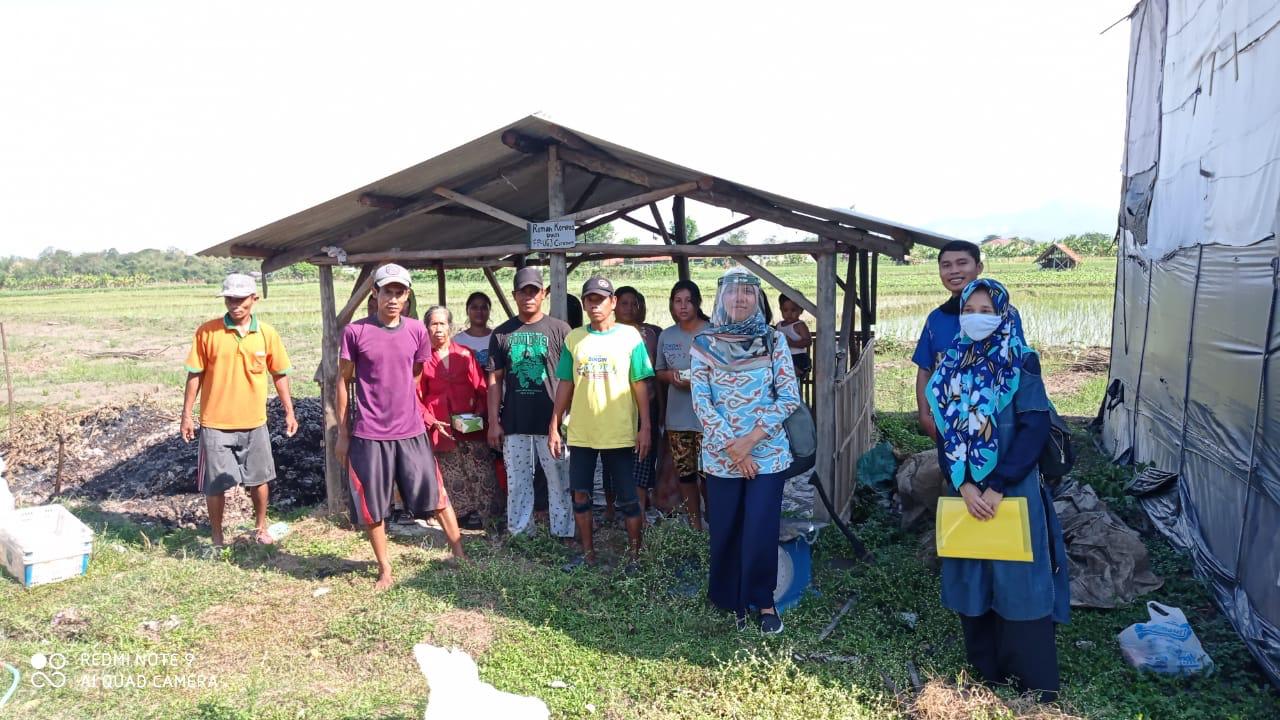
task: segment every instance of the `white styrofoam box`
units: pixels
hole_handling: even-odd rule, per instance
[[[87,572],[94,532],[60,504],[16,509],[0,526],[0,557],[6,570],[28,588],[81,575]]]

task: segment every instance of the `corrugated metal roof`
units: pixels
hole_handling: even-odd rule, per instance
[[[511,129],[526,137],[571,148],[580,147],[649,173],[656,188],[711,177],[718,187],[727,187],[774,207],[892,238],[905,250],[912,242],[938,247],[953,238],[891,221],[838,209],[825,208],[744,186],[569,129],[540,117],[528,116],[419,164],[353,190],[335,198],[201,251],[201,255],[223,256],[279,254],[307,246],[322,237],[341,238],[337,243],[349,254],[390,250],[422,250],[488,246],[522,242],[526,234],[514,226],[489,220],[436,213],[418,213],[363,234],[359,231],[392,211],[360,204],[360,197],[367,194],[416,199],[431,197],[433,187],[445,186],[529,220],[545,220],[548,208],[545,165],[538,156],[527,155],[504,144],[503,133]],[[605,176],[585,204],[591,208],[640,193],[633,183]],[[566,162],[564,180],[566,205],[572,206],[596,175]]]

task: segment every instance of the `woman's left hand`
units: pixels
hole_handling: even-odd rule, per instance
[[[754,479],[759,471],[759,467],[753,458],[749,456],[744,460],[739,462],[735,461],[733,464],[736,470],[746,479]]]
[[[992,517],[994,517],[1003,498],[1003,494],[992,489],[988,488],[982,494],[982,499],[987,505],[991,509]]]
[[[726,447],[726,452],[732,463],[736,466],[740,465],[745,461],[752,459],[752,452],[761,439],[762,432],[757,428],[755,428],[746,435],[736,438],[728,443]]]

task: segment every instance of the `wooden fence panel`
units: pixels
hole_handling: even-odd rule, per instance
[[[874,372],[874,339],[861,348],[857,362],[845,376],[836,381],[832,396],[836,404],[836,452],[834,477],[823,481],[841,518],[847,516],[856,485],[856,465],[858,460],[872,446],[875,383]]]

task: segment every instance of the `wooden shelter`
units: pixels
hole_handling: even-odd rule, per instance
[[[1076,268],[1081,261],[1080,257],[1064,244],[1054,242],[1034,260],[1042,269],[1051,270],[1067,270]]]
[[[437,270],[439,301],[446,302],[445,268],[481,268],[505,309],[508,292],[497,281],[494,268],[538,263],[549,266],[551,315],[565,318],[568,272],[583,263],[622,257],[670,256],[681,278],[687,278],[689,257],[731,257],[792,298],[816,318],[813,379],[818,446],[817,471],[841,513],[852,497],[856,459],[870,447],[874,391],[875,292],[878,255],[903,259],[915,242],[938,247],[952,238],[881,219],[797,201],[699,172],[578,132],[536,116],[529,116],[424,162],[203,251],[203,255],[261,258],[263,275],[303,260],[319,266],[323,323],[321,377],[325,410],[326,480],[330,510],[346,508],[346,478],[332,451],[337,430],[334,403],[340,331],[370,292],[372,273],[380,263],[393,262],[412,268]],[[530,222],[570,222],[577,236],[612,221],[626,221],[662,237],[663,245],[583,244],[537,253],[530,250]],[[810,299],[749,257],[803,253],[816,258],[816,295]],[[813,234],[813,241],[733,246],[713,241],[751,222],[767,222]],[[693,240],[684,237],[686,200],[728,209],[742,217]],[[360,276],[350,297],[339,308],[333,281],[334,265],[360,266]],[[672,234],[657,203],[669,200]],[[631,216],[632,211],[648,212],[652,221]],[[837,308],[841,308],[842,327],[836,328]]]

